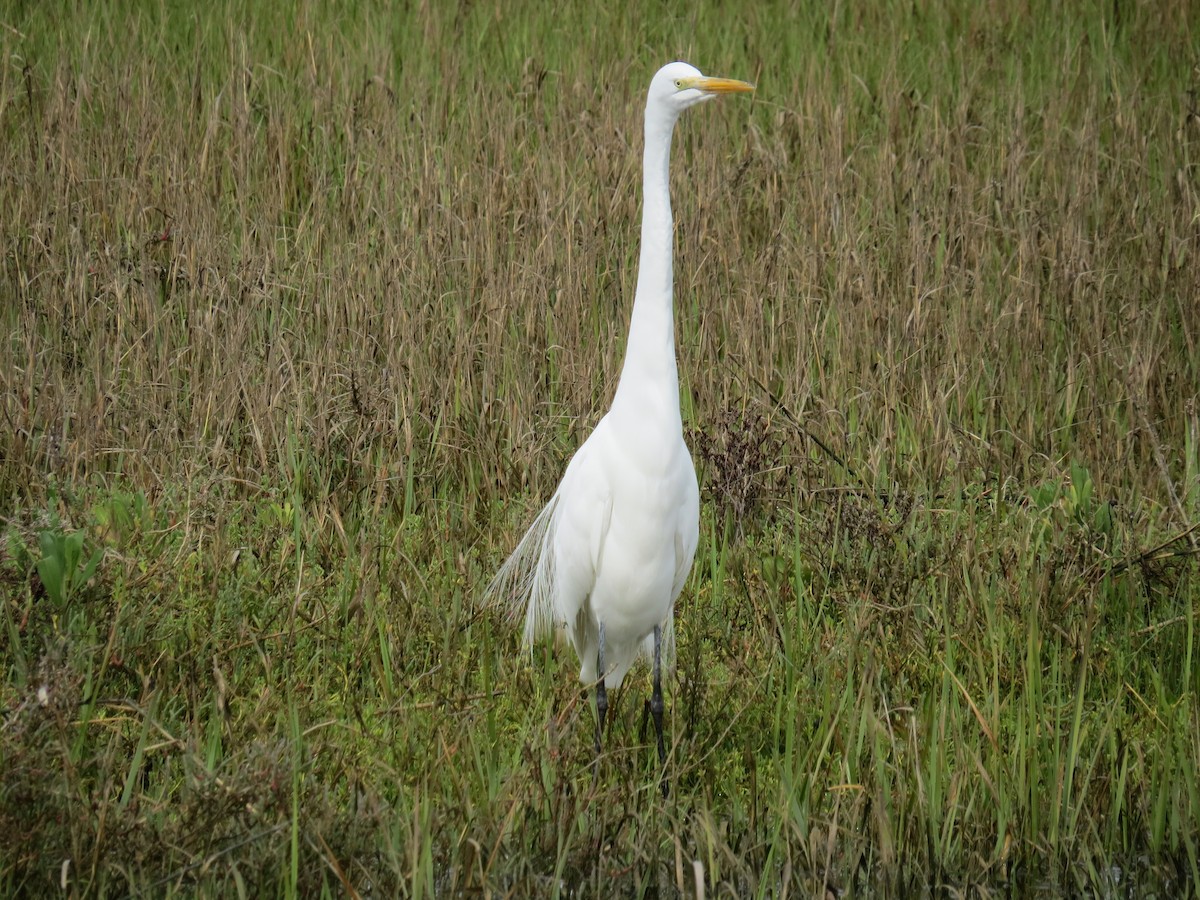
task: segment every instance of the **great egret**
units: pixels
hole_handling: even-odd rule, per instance
[[[664,642],[669,652],[673,637],[673,606],[692,564],[698,540],[699,494],[694,467],[682,433],[673,318],[673,228],[669,189],[669,157],[674,125],[683,111],[723,93],[752,91],[754,86],[743,81],[705,76],[686,62],[673,62],[660,69],[651,80],[646,103],[644,133],[643,213],[638,277],[625,359],[612,406],[570,461],[559,487],[490,584],[485,597],[525,607],[524,637],[528,644],[557,627],[564,628],[581,662],[580,681],[596,685],[596,752],[599,757],[609,689],[616,689],[640,653],[653,661],[652,706],[660,763],[665,763],[661,671]]]

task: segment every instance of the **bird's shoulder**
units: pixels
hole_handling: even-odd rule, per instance
[[[611,418],[605,415],[576,451],[569,463],[563,479],[564,485],[574,480],[585,480],[596,489],[603,489],[607,481],[606,474],[614,459],[616,448],[612,446],[613,440]]]

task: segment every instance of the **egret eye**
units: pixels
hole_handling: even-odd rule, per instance
[[[683,89],[684,85],[682,79],[676,79],[674,83],[677,89]]]

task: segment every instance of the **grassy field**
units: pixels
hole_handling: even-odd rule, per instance
[[[0,598],[0,894],[40,896],[784,896],[1192,895],[1200,872],[1200,6],[1066,0],[1049,12],[1017,3],[674,4],[671,12],[592,2],[561,12],[491,3],[7,3],[0,5]],[[643,92],[658,65],[682,56],[709,72],[757,81],[753,100],[709,104],[680,123],[674,154],[677,328],[685,419],[704,490],[700,550],[677,610],[678,662],[667,687],[671,796],[661,799],[640,673],[617,695],[599,779],[592,780],[592,721],[569,649],[520,651],[516,627],[477,598],[610,400],[619,370],[636,269]]]

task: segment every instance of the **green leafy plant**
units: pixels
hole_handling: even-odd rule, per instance
[[[150,520],[150,513],[144,490],[135,492],[117,492],[91,509],[95,521],[97,538],[105,543],[123,546],[139,534]]]
[[[1111,541],[1113,532],[1112,506],[1109,502],[1097,500],[1094,493],[1094,483],[1088,469],[1081,464],[1072,462],[1070,478],[1050,479],[1035,487],[1031,493],[1032,502],[1043,514],[1047,527],[1056,519],[1063,525],[1074,524]]]
[[[98,549],[85,559],[85,535],[83,531],[64,533],[56,522],[38,534],[38,542],[41,555],[35,566],[49,599],[58,607],[64,607],[94,577],[103,555],[103,549]]]

